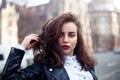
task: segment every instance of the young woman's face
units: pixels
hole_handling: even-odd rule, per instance
[[[72,22],[67,22],[69,23],[65,23],[62,27],[61,32],[60,38],[59,36],[58,42],[65,55],[72,56],[74,52],[75,46],[76,48],[77,40],[77,26]]]

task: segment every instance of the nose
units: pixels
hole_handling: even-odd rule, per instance
[[[68,42],[68,38],[69,37],[65,36],[63,41],[66,42]]]

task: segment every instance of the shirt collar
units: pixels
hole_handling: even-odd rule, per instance
[[[65,62],[69,62],[70,63],[74,62],[78,62],[76,58],[76,55],[72,56],[65,55],[64,58],[65,58]]]

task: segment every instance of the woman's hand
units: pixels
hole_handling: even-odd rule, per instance
[[[40,38],[38,36],[40,35],[36,34],[31,34],[27,36],[26,36],[21,44],[21,46],[23,46],[26,50],[30,49],[34,47],[36,43],[40,41]]]

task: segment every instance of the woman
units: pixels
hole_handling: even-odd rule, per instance
[[[95,65],[95,61],[94,58],[89,55],[86,48],[85,48],[81,32],[81,27],[80,23],[77,18],[73,14],[69,13],[67,13],[59,16],[54,19],[51,19],[44,24],[43,27],[43,32],[39,35],[35,34],[31,34],[25,37],[23,41],[19,47],[12,47],[7,61],[3,71],[1,80],[98,80],[94,73],[94,71],[93,69]],[[20,65],[25,52],[25,50],[29,50],[30,49],[34,49],[34,64],[33,64],[29,66],[24,69],[20,70]]]

